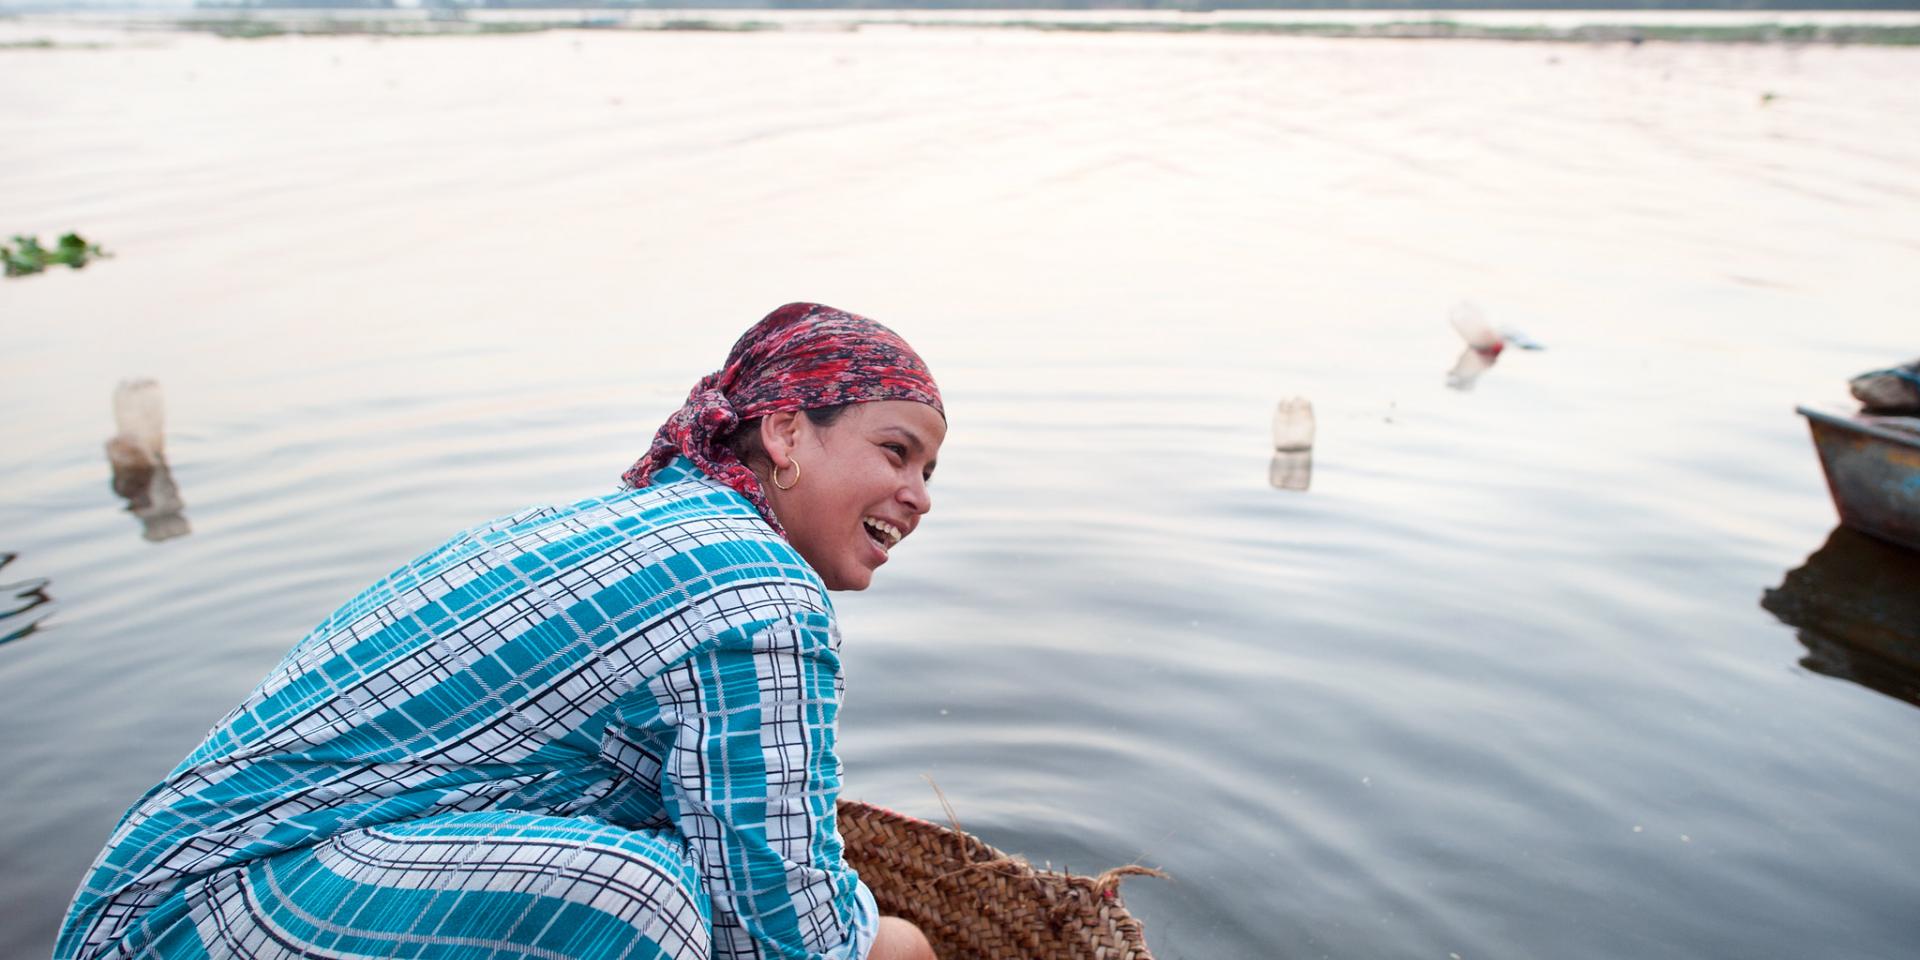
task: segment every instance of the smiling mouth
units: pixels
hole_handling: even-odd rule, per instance
[[[896,544],[904,537],[904,533],[890,523],[874,517],[865,517],[862,522],[868,537],[885,550]]]

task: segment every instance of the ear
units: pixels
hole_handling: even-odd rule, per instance
[[[787,411],[765,415],[761,419],[759,427],[762,446],[773,466],[777,468],[785,468],[791,461],[791,454],[799,445],[807,421],[801,411]]]

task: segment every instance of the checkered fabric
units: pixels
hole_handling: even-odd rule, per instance
[[[469,530],[376,583],[309,634],[173,773],[125,815],[79,889],[57,943],[55,958],[159,956],[829,958],[860,960],[870,948],[878,917],[870,893],[844,861],[834,816],[840,770],[833,744],[842,683],[831,603],[816,576],[743,496],[677,460],[648,487],[516,515]]]

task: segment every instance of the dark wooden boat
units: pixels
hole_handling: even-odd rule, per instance
[[[1920,418],[1837,412],[1801,406],[1797,411],[1807,419],[1840,520],[1846,526],[1914,550],[1920,550]]]

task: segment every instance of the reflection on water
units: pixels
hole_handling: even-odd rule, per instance
[[[35,578],[17,583],[0,584],[0,644],[23,638],[33,632],[50,611],[43,608],[52,601],[45,591],[50,582],[44,578]],[[17,553],[0,553],[0,570],[17,558]]]
[[[1269,480],[1273,488],[1304,492],[1310,488],[1312,468],[1312,448],[1317,430],[1312,404],[1306,397],[1294,396],[1281,401],[1276,409],[1273,426],[1274,455],[1270,464]]]
[[[1449,388],[1461,391],[1471,391],[1480,376],[1493,367],[1498,357],[1498,350],[1490,351],[1479,350],[1470,346],[1463,350],[1455,364],[1447,373],[1446,383]]]
[[[126,508],[141,520],[143,539],[158,542],[188,534],[191,530],[189,522],[183,514],[184,503],[170,469],[163,458],[148,458],[133,454],[109,441],[108,454],[113,469],[112,484],[113,491],[126,500]]]
[[[1920,706],[1920,554],[1841,526],[1835,528],[1824,545],[1800,567],[1787,573],[1780,587],[1765,591],[1760,604],[1783,622],[1798,628],[1797,635],[1808,651],[1800,665],[1826,675],[1851,681]]]
[[[117,433],[104,444],[112,472],[112,490],[126,501],[126,508],[141,520],[144,540],[158,542],[190,533],[190,526],[183,514],[184,502],[165,458],[163,401],[158,383],[149,379],[123,381],[116,389],[113,402]]]
[[[1294,451],[1275,451],[1270,464],[1269,482],[1277,489],[1305,492],[1310,488],[1312,472],[1312,449]]]

